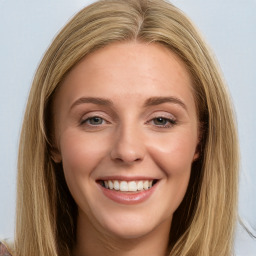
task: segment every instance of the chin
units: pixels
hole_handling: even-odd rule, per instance
[[[170,218],[166,219],[168,220],[159,219],[159,221],[156,221],[157,219],[155,215],[153,219],[147,214],[140,215],[134,212],[131,214],[122,214],[118,216],[113,214],[110,219],[103,220],[102,225],[105,231],[115,237],[121,239],[133,239],[145,237],[149,235],[153,231],[157,231],[157,229],[162,229],[163,225],[167,226],[167,221],[170,227]]]
[[[133,225],[129,224],[125,225],[125,223],[122,223],[122,225],[109,227],[108,230],[108,232],[112,234],[112,236],[113,236],[120,239],[136,239],[147,236],[147,235],[151,233],[152,229],[152,227],[145,227],[145,225],[136,225],[136,227],[133,223]]]

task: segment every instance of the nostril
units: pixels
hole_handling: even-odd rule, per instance
[[[126,153],[125,155],[125,153],[117,155],[114,158],[112,154],[112,159],[117,162],[122,163],[126,163],[130,164],[131,163],[138,162],[142,161],[143,157],[138,156],[138,154],[133,153],[129,152],[131,153]]]
[[[134,158],[136,159],[132,158],[127,158],[127,157],[125,158],[115,158],[114,160],[119,163],[127,164],[131,164],[133,163],[142,161],[142,158]]]
[[[113,147],[110,153],[112,160],[117,161],[115,162],[129,163],[133,163],[141,161],[144,157],[145,153],[145,149],[142,142],[138,139],[129,135],[122,135],[121,137],[117,137],[115,143],[114,141]]]

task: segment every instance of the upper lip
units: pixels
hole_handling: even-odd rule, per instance
[[[102,176],[97,179],[97,181],[104,180],[102,181],[113,180],[130,181],[148,180],[159,180],[159,179],[155,177],[145,176]]]

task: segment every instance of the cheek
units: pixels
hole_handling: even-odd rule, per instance
[[[108,149],[106,143],[104,144],[102,139],[96,136],[90,135],[86,135],[83,132],[79,133],[77,131],[67,130],[62,135],[60,141],[60,148],[63,166],[65,175],[74,176],[82,176],[86,175],[87,176],[91,174],[91,173],[97,166],[104,157]]]
[[[164,171],[167,176],[181,176],[187,173],[190,173],[191,167],[194,157],[197,143],[196,136],[190,133],[184,134],[172,134],[161,139],[156,142],[151,146],[149,150],[151,156],[160,168]]]
[[[167,179],[164,179],[165,185],[164,195],[169,195],[167,201],[167,205],[166,214],[170,213],[173,214],[179,206],[182,201],[187,190],[191,172],[191,167],[196,146],[193,140],[190,140],[183,137],[173,137],[172,139],[166,140],[163,145],[158,144],[158,146],[151,147],[151,156],[155,162],[164,174]]]
[[[95,169],[100,165],[106,155],[108,151],[108,147],[106,141],[102,137],[85,134],[83,131],[79,132],[76,130],[71,129],[67,129],[61,134],[60,141],[60,148],[64,173],[67,185],[74,199],[78,205],[83,207],[83,209],[89,209],[89,198],[93,198],[92,192],[90,189],[94,184],[95,181],[91,178]]]

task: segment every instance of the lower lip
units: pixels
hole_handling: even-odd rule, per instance
[[[155,185],[147,190],[144,190],[136,192],[130,193],[117,191],[113,189],[114,190],[107,189],[99,185],[104,195],[110,199],[118,203],[123,204],[129,205],[142,203],[143,202],[147,200],[154,192],[155,191],[158,184],[158,181]]]

